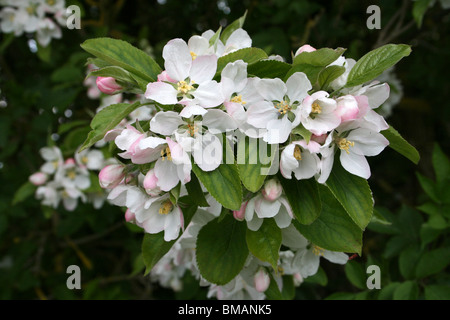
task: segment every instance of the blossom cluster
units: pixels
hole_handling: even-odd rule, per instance
[[[4,6],[0,12],[0,30],[4,33],[14,33],[15,36],[20,36],[24,33],[35,33],[37,41],[41,46],[46,47],[51,42],[52,38],[60,39],[62,36],[61,26],[66,27],[66,7],[65,0],[1,0],[0,5]]]
[[[61,202],[66,210],[73,211],[77,208],[79,201],[92,204],[94,208],[98,209],[102,207],[106,199],[107,193],[102,188],[96,188],[95,181],[98,185],[98,171],[102,168],[109,162],[116,161],[113,159],[105,159],[102,151],[94,148],[75,153],[74,157],[64,159],[61,149],[55,146],[40,148],[40,155],[45,161],[38,172],[33,173],[28,180],[37,187],[35,194],[36,198],[41,201],[42,205],[57,208]]]

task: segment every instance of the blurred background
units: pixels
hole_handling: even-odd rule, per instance
[[[46,46],[40,44],[33,33],[23,32],[20,36],[0,31],[0,299],[205,299],[206,292],[190,274],[184,275],[182,289],[176,292],[144,276],[141,252],[142,233],[125,222],[122,210],[107,204],[97,211],[91,205],[80,203],[75,211],[45,207],[33,196],[34,189],[27,188],[28,178],[44,163],[38,151],[48,145],[63,145],[63,153],[69,155],[83,142],[87,133],[82,124],[87,125],[101,102],[88,96],[85,83],[87,55],[79,46],[86,39],[107,36],[125,40],[145,51],[162,65],[161,50],[168,40],[179,37],[188,40],[190,36],[227,25],[247,12],[244,28],[253,40],[253,46],[262,48],[269,54],[279,54],[291,63],[292,53],[305,43],[315,47],[347,48],[345,57],[357,59],[369,51],[387,43],[404,43],[412,46],[412,53],[381,79],[391,84],[391,99],[381,108],[388,121],[422,154],[418,166],[389,148],[375,158],[369,159],[373,173],[369,180],[375,199],[377,220],[370,224],[364,236],[363,256],[354,259],[344,267],[322,261],[320,272],[307,280],[296,290],[295,299],[450,299],[450,245],[449,241],[450,197],[450,101],[449,61],[450,57],[450,1],[408,0],[364,1],[260,0],[177,1],[172,0],[82,0],[66,1],[66,5],[75,4],[81,8],[81,30],[62,28],[62,36]],[[366,265],[379,264],[382,271],[382,290],[369,291],[366,287]],[[74,263],[82,268],[82,290],[68,290],[66,286],[66,267]],[[370,15],[365,11],[373,3],[381,8],[381,29],[369,30],[365,24]],[[80,128],[69,124],[78,121]]]

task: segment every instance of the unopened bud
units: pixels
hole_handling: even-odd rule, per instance
[[[111,189],[115,187],[120,184],[124,177],[125,176],[124,169],[123,165],[117,164],[112,164],[105,167],[100,171],[99,176],[99,183],[102,188]]]
[[[102,92],[109,95],[112,95],[117,93],[123,89],[116,81],[114,78],[110,77],[97,77],[96,82],[98,89]]]
[[[351,95],[347,95],[341,97],[336,100],[337,103],[336,114],[341,117],[341,121],[346,121],[353,120],[357,119],[357,117],[359,113],[358,103],[356,99]]]
[[[29,180],[33,185],[38,186],[42,185],[46,182],[48,178],[47,174],[46,174],[42,172],[36,172],[29,177]]]
[[[278,199],[281,196],[282,192],[282,187],[280,183],[276,180],[274,179],[269,179],[265,184],[263,190],[262,188],[262,193],[265,199],[270,201],[274,201]]]
[[[255,273],[254,279],[255,289],[259,292],[265,292],[268,288],[270,284],[270,278],[268,274],[265,270],[264,268],[260,268],[256,274]]]
[[[129,210],[131,209],[127,209],[125,213],[125,219],[126,221],[131,223],[135,223],[136,219],[135,215],[134,213]]]
[[[245,201],[241,206],[239,210],[237,210],[233,211],[233,216],[235,219],[239,221],[243,221],[245,217],[245,212],[247,205],[248,201]]]
[[[296,51],[295,56],[296,56],[303,52],[312,52],[317,50],[313,47],[307,44],[306,44],[302,46]]]
[[[145,176],[143,183],[144,188],[149,195],[154,196],[158,196],[161,191],[159,187],[157,185],[158,179],[155,174],[154,169],[150,169]]]

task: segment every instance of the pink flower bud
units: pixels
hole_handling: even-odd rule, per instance
[[[235,219],[239,221],[243,221],[245,217],[245,212],[248,202],[249,201],[244,201],[246,202],[243,202],[239,210],[237,210],[233,211],[233,215]]]
[[[105,167],[100,171],[99,176],[99,183],[102,188],[111,189],[115,187],[120,184],[120,183],[123,179],[125,175],[124,170],[124,166],[119,164],[112,164]]]
[[[353,120],[357,119],[359,112],[358,103],[354,96],[350,95],[346,95],[341,97],[336,100],[337,104],[337,107],[335,112],[337,115],[341,117],[341,121],[346,121]]]
[[[316,135],[313,134],[311,137],[311,140],[316,142],[320,144],[324,144],[328,136],[328,134]]]
[[[296,56],[303,52],[312,52],[317,50],[313,47],[307,44],[306,44],[302,46],[296,51],[295,56]]]
[[[302,282],[303,284],[303,278],[300,273],[294,273],[293,277],[294,283],[295,286],[299,286]]]
[[[275,179],[271,179],[266,182],[263,189],[262,188],[262,193],[265,199],[270,201],[274,201],[278,199],[281,195],[282,191],[282,187],[280,183],[276,180]]]
[[[264,268],[260,268],[256,274],[255,273],[254,279],[255,289],[259,292],[265,292],[268,288],[270,284],[270,278]]]
[[[145,176],[143,183],[144,188],[149,195],[154,196],[158,196],[161,191],[159,187],[157,185],[158,179],[155,174],[154,169],[150,169]]]
[[[131,209],[127,209],[125,213],[125,219],[126,221],[131,223],[135,223],[136,219],[135,220],[135,215],[134,213],[129,210]]]
[[[104,93],[110,95],[117,94],[120,90],[124,89],[119,85],[118,85],[115,79],[111,77],[97,77],[96,83],[99,90]]]
[[[63,163],[66,165],[74,165],[76,164],[75,159],[71,158],[69,158]]]
[[[41,172],[37,172],[33,174],[29,177],[29,180],[33,185],[38,186],[42,185],[46,182],[48,178],[47,174]]]

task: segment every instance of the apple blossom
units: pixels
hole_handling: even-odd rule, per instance
[[[103,188],[110,189],[114,188],[120,183],[121,183],[125,176],[124,167],[123,165],[119,164],[112,164],[106,166],[102,169],[101,170],[99,174],[99,182],[101,187]]]

